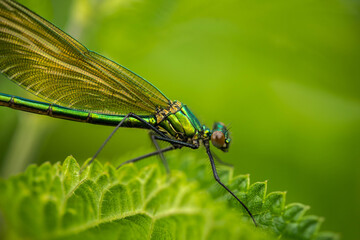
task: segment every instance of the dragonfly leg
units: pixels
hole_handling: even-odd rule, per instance
[[[97,151],[93,156],[91,160],[84,166],[81,168],[80,173],[85,169],[92,163],[102,150],[108,142],[112,137],[125,121],[127,119],[131,117],[136,119],[148,126],[149,128],[157,133],[162,136],[166,138],[166,135],[165,135],[159,130],[155,127],[153,126],[149,123],[144,120],[139,116],[133,113],[129,113],[123,118],[111,133],[108,137],[103,143]]]
[[[193,149],[197,149],[199,147],[198,146],[180,141],[172,139],[168,137],[164,137],[153,134],[152,133],[151,138],[152,140],[155,145],[155,141],[158,140],[164,141],[169,143],[173,145],[147,154],[130,160],[124,162],[120,164],[117,168],[119,168],[124,165],[130,163],[136,162],[145,158],[149,157],[166,152],[173,150],[182,148],[183,146],[188,147]]]
[[[233,165],[229,163],[222,161],[212,150],[211,153],[214,158],[219,164],[224,165],[231,167],[233,167]]]
[[[170,175],[170,169],[168,163],[163,154],[163,151],[162,153],[156,138],[153,132],[150,132],[150,136],[151,140],[154,145],[156,149],[159,154],[157,155],[159,155],[164,166],[166,170],[167,175]]]
[[[194,149],[198,149],[199,147],[199,146],[185,142],[180,141],[178,140],[172,139],[168,137],[164,136],[166,137],[158,136],[159,135],[154,135],[154,138],[158,140],[164,141],[172,144],[173,145],[181,146],[182,148],[182,146]]]
[[[205,146],[207,154],[208,154],[212,169],[215,180],[227,191],[242,205],[249,215],[256,226],[257,226],[257,224],[252,214],[246,205],[230,190],[227,186],[222,183],[218,175],[214,161],[213,157],[210,150],[209,144],[208,142],[204,142]]]
[[[128,160],[120,164],[117,168],[117,169],[124,165],[129,163],[133,163],[149,157],[159,154],[159,152],[163,153],[166,152],[176,149],[178,149],[179,148],[174,146],[170,146],[165,148],[158,150],[160,151],[155,151],[144,155],[130,160]]]

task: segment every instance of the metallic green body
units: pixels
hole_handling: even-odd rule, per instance
[[[56,105],[27,99],[0,93],[0,106],[4,106],[23,111],[64,119],[75,121],[102,125],[115,126],[119,124],[119,122],[123,120],[126,115],[116,115],[102,114],[68,108]],[[198,120],[186,105],[182,105],[181,109],[174,113],[170,113],[164,120],[159,123],[156,122],[156,116],[139,116],[144,120],[154,126],[159,128],[175,139],[190,142],[199,138],[198,134],[202,131],[202,126]],[[123,127],[143,128],[148,129],[148,126],[136,119],[132,118],[127,118],[123,124]]]

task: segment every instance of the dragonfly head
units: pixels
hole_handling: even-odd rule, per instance
[[[227,152],[230,144],[231,138],[229,137],[229,133],[227,128],[223,123],[219,122],[215,122],[212,129],[211,138],[212,145],[221,150],[225,152]]]

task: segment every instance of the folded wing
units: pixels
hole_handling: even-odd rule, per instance
[[[130,112],[142,115],[154,114],[157,108],[166,108],[170,101],[155,86],[126,68],[94,52],[90,51],[74,39],[47,21],[16,2],[9,0],[0,0],[0,71],[16,83],[34,94],[49,102],[66,107],[93,112],[111,114],[126,114]]]

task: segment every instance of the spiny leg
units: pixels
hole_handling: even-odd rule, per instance
[[[197,149],[199,147],[197,146],[192,144],[186,143],[176,140],[166,137],[164,138],[160,136],[154,135],[154,139],[155,139],[167,142],[172,144],[172,146],[167,147],[144,155],[130,160],[128,160],[120,164],[117,168],[117,169],[126,164],[136,162],[149,157],[162,153],[177,149],[179,149],[185,146],[193,149]]]
[[[136,162],[140,160],[144,159],[151,156],[158,155],[156,154],[167,152],[172,150],[179,149],[183,147],[188,147],[193,149],[197,149],[199,147],[197,146],[192,144],[181,142],[182,141],[172,139],[168,137],[164,137],[156,135],[153,135],[154,139],[164,141],[169,143],[173,145],[168,147],[158,150],[160,151],[155,151],[139,157],[126,161],[120,164],[117,168],[117,169],[126,164]]]
[[[164,137],[156,135],[153,136],[158,140],[164,141],[173,144],[171,145],[176,145],[180,147],[186,147],[194,149],[198,149],[199,147],[198,145],[192,144],[185,142],[183,142],[179,140],[172,139],[166,136]]]
[[[159,154],[164,165],[166,169],[168,176],[170,175],[170,170],[168,164],[168,163],[165,158],[158,145],[157,140],[159,140],[167,142],[172,144],[174,148],[175,149],[180,148],[184,146],[194,149],[198,148],[198,146],[193,144],[191,144],[177,140],[172,139],[167,137],[165,138],[162,137],[157,135],[152,134],[151,137],[152,140],[155,146],[159,152]]]
[[[257,226],[257,224],[252,214],[248,208],[233,192],[227,187],[222,183],[218,175],[214,161],[213,157],[210,150],[209,143],[207,142],[204,143],[206,150],[207,154],[208,154],[212,169],[215,180],[226,190],[242,205],[249,215],[256,226]]]
[[[130,160],[128,160],[120,164],[117,168],[117,169],[124,165],[129,163],[133,163],[149,157],[159,154],[159,152],[163,152],[162,153],[170,151],[176,149],[180,148],[179,147],[171,146],[164,148],[159,151],[155,151],[144,155]]]
[[[161,136],[166,138],[166,135],[159,130],[155,127],[149,123],[147,122],[139,116],[133,113],[129,113],[122,119],[112,132],[100,147],[88,163],[80,169],[80,174],[85,169],[92,163],[102,150],[115,133],[121,126],[125,121],[128,118],[132,117],[138,120],[143,123],[151,129]]]
[[[170,169],[168,163],[163,154],[163,152],[161,152],[161,150],[157,142],[157,140],[154,134],[155,133],[150,132],[150,136],[151,140],[154,145],[156,149],[159,154],[157,155],[159,155],[162,162],[166,170],[167,175],[170,175]]]

